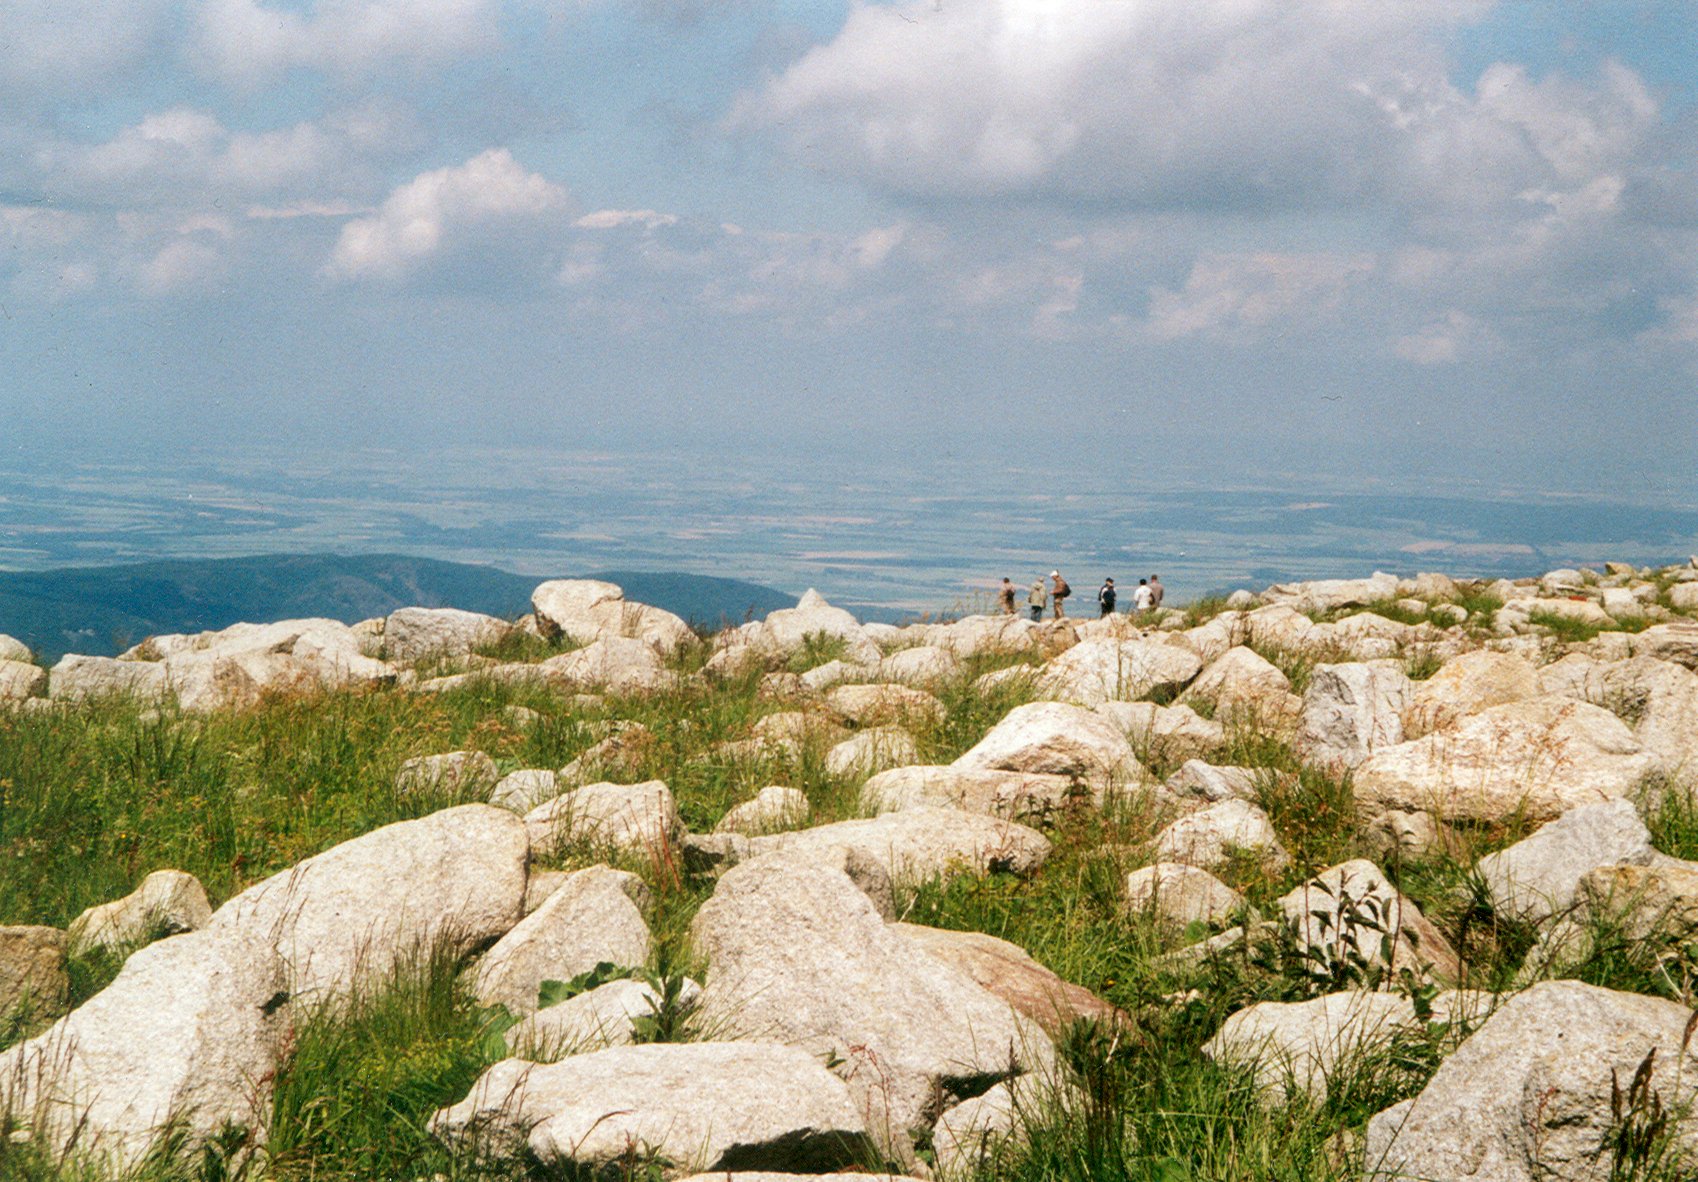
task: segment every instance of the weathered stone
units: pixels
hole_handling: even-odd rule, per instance
[[[1239,646],[1229,650],[1206,667],[1188,689],[1183,700],[1187,702],[1198,700],[1214,703],[1218,714],[1225,716],[1240,714],[1258,718],[1269,712],[1283,710],[1285,697],[1290,693],[1291,683],[1284,673],[1249,647]]]
[[[851,738],[834,746],[826,753],[825,766],[828,773],[837,776],[869,775],[892,767],[913,764],[919,759],[917,746],[912,736],[899,727],[875,727],[858,733]]]
[[[903,685],[865,684],[840,686],[829,691],[826,696],[826,705],[847,721],[858,726],[898,723],[911,720],[941,722],[947,713],[943,703],[929,692]]]
[[[1054,1117],[1058,1107],[1069,1104],[1073,1099],[1038,1077],[1022,1075],[994,1086],[982,1095],[966,1101],[942,1113],[933,1132],[932,1145],[938,1175],[944,1179],[965,1179],[996,1175],[1006,1153],[1019,1152],[1028,1145],[1028,1129]]]
[[[1233,799],[1254,801],[1258,798],[1257,771],[1249,768],[1211,765],[1201,760],[1186,761],[1162,786],[1171,796],[1187,800],[1214,802]]]
[[[764,620],[745,625],[742,630],[747,644],[757,652],[779,657],[787,657],[804,651],[810,638],[836,638],[843,643],[845,659],[854,664],[869,667],[877,665],[882,655],[877,645],[868,637],[852,614],[829,604],[817,591],[811,589],[801,597],[795,608],[770,612]]]
[[[1334,963],[1354,961],[1399,973],[1406,969],[1419,976],[1454,982],[1461,976],[1461,962],[1450,943],[1413,903],[1388,881],[1378,867],[1364,859],[1355,859],[1328,869],[1279,899],[1280,908],[1301,946]],[[1391,958],[1388,965],[1382,947],[1385,936],[1391,938]]]
[[[131,660],[69,654],[54,665],[49,674],[49,696],[56,701],[78,702],[116,697],[130,699],[140,703],[156,703],[165,699],[170,690],[165,667],[160,662]]]
[[[287,974],[267,943],[242,934],[200,931],[159,941],[131,955],[112,984],[37,1037],[0,1053],[0,1110],[19,1114],[35,1146],[57,1159],[74,1149],[119,1174],[137,1167],[169,1124],[189,1152],[229,1126],[250,1130],[263,1140],[280,1041],[289,1025]]]
[[[1155,852],[1158,860],[1182,863],[1209,870],[1227,865],[1236,850],[1248,855],[1274,870],[1288,864],[1289,856],[1281,844],[1266,813],[1253,804],[1235,799],[1218,803],[1176,820],[1156,835]]]
[[[529,916],[539,909],[554,893],[562,887],[571,876],[571,872],[559,870],[545,870],[533,868],[528,876],[523,910],[524,916]]]
[[[686,832],[679,841],[679,850],[686,872],[693,875],[715,874],[750,857],[749,837],[736,833],[695,834]]]
[[[1033,1021],[1055,1038],[1082,1017],[1110,1023],[1126,1018],[1122,1012],[1087,989],[1062,979],[1017,945],[984,933],[941,929],[898,922],[892,928],[922,951],[960,970],[986,990],[1008,1003],[1014,1010]]]
[[[891,654],[878,663],[877,670],[879,676],[889,681],[917,686],[937,685],[959,675],[961,666],[952,650],[936,646],[919,646]]]
[[[1373,1179],[1469,1179],[1478,1182],[1542,1182],[1589,1179],[1609,1173],[1604,1139],[1612,1126],[1612,1088],[1625,1089],[1654,1047],[1657,1056],[1647,1084],[1667,1113],[1686,1113],[1698,1078],[1698,1058],[1684,1039],[1692,1011],[1678,1003],[1566,981],[1538,984],[1507,1002],[1441,1064],[1421,1094],[1372,1118],[1366,1137],[1366,1177]],[[1698,1146],[1691,1120],[1676,1116],[1670,1125],[1678,1151],[1689,1153]]]
[[[1398,594],[1398,579],[1394,576],[1380,571],[1367,578],[1319,580],[1269,586],[1261,596],[1267,602],[1288,604],[1300,611],[1325,611],[1348,607],[1358,607],[1393,599]]]
[[[1134,748],[1148,751],[1152,762],[1208,757],[1226,743],[1224,724],[1201,716],[1185,704],[1165,707],[1145,702],[1132,703],[1108,702],[1096,708],[1096,712],[1108,718],[1125,733]]]
[[[151,872],[129,896],[85,910],[68,926],[69,948],[74,955],[96,947],[124,951],[154,938],[197,930],[205,926],[213,914],[205,890],[196,876],[175,869]]]
[[[238,935],[267,942],[283,962],[292,994],[311,999],[342,995],[381,981],[436,947],[461,956],[507,932],[519,921],[524,899],[529,848],[523,823],[509,811],[474,803],[441,811],[419,819],[385,826],[308,859],[234,896],[213,913],[205,932],[222,936]]]
[[[1359,814],[1369,817],[1390,809],[1425,811],[1442,820],[1496,821],[1520,812],[1530,820],[1550,820],[1575,806],[1628,796],[1654,764],[1623,722],[1598,706],[1546,697],[1492,707],[1448,730],[1378,751],[1357,767],[1353,781]]]
[[[1672,662],[1644,656],[1601,667],[1601,687],[1592,699],[1629,722],[1637,738],[1665,773],[1679,777],[1698,771],[1698,675]]]
[[[651,936],[638,907],[649,895],[641,880],[630,873],[599,865],[573,874],[539,908],[502,937],[480,961],[473,983],[474,996],[484,1005],[502,1004],[515,1014],[528,1014],[537,1010],[539,987],[545,979],[566,981],[605,962],[628,968],[640,968],[647,962]]]
[[[382,634],[385,652],[389,660],[410,663],[432,656],[459,656],[500,641],[513,627],[507,622],[484,614],[451,608],[408,607],[394,612],[387,617]]]
[[[1698,622],[1677,621],[1653,625],[1641,632],[1629,637],[1632,656],[1644,655],[1672,661],[1689,669],[1698,670]]]
[[[432,1118],[431,1131],[450,1144],[476,1146],[498,1157],[532,1156],[546,1167],[572,1166],[596,1176],[610,1175],[632,1157],[661,1159],[675,1175],[697,1170],[786,1169],[815,1172],[852,1164],[870,1154],[867,1126],[843,1082],[802,1049],[768,1043],[710,1042],[617,1047],[541,1065],[509,1058],[488,1069],[463,1101]]]
[[[861,791],[862,807],[875,814],[935,805],[1023,821],[1042,818],[1090,796],[1075,779],[1070,776],[1014,771],[971,769],[947,765],[918,765],[889,769],[867,780]]]
[[[1046,664],[1038,683],[1040,694],[1085,706],[1095,706],[1107,701],[1130,701],[1160,690],[1177,692],[1199,674],[1203,662],[1190,648],[1154,639],[1119,640],[1108,638],[1085,640]]]
[[[45,697],[48,691],[49,677],[46,669],[24,661],[0,659],[0,702]]]
[[[806,823],[810,810],[806,794],[797,789],[778,785],[771,785],[761,789],[757,796],[730,809],[713,828],[715,833],[739,833],[747,835],[757,835],[798,827]]]
[[[1017,822],[945,807],[922,806],[889,813],[870,819],[845,821],[792,832],[751,838],[752,853],[759,855],[775,851],[812,854],[837,847],[857,850],[885,866],[895,878],[916,881],[963,872],[982,873],[991,869],[1030,874],[1047,859],[1052,845],[1043,835]]]
[[[656,780],[633,785],[597,783],[563,794],[526,814],[524,820],[534,854],[546,857],[571,844],[582,843],[619,850],[652,851],[663,849],[678,838],[681,827],[673,795],[663,782]]]
[[[185,712],[251,708],[268,692],[315,692],[391,682],[395,673],[390,666],[365,654],[362,638],[349,627],[335,620],[312,618],[264,624],[239,623],[221,630],[196,634],[153,637],[126,656],[157,654],[167,685]]]
[[[681,618],[652,606],[628,602],[618,585],[594,580],[551,580],[536,587],[531,596],[537,627],[544,638],[562,636],[586,646],[606,639],[635,639],[667,653],[690,640],[693,634]]]
[[[1134,910],[1151,910],[1182,927],[1194,923],[1214,925],[1229,919],[1241,911],[1245,902],[1241,896],[1205,870],[1181,863],[1159,862],[1128,874],[1126,889],[1127,904]]]
[[[1444,843],[1444,834],[1432,816],[1426,812],[1391,809],[1379,814],[1366,822],[1363,827],[1364,835],[1372,847],[1382,856],[1389,858],[1418,857],[1440,849]]]
[[[8,661],[28,664],[33,660],[33,655],[29,647],[10,635],[0,634],[0,661]]]
[[[626,782],[638,780],[658,740],[642,723],[627,720],[617,720],[608,725],[606,734],[558,771],[558,780],[564,786],[577,787],[590,783],[611,780]]]
[[[840,659],[834,659],[809,669],[798,678],[806,691],[823,692],[844,682],[864,679],[872,675],[874,671],[870,666]]]
[[[31,925],[0,926],[0,1029],[5,1029],[6,1020],[21,1009],[34,1018],[53,1018],[63,1014],[69,998],[69,979],[66,968],[67,946],[66,933],[54,927]]]
[[[1316,1104],[1326,1101],[1330,1080],[1339,1070],[1348,1070],[1364,1056],[1381,1050],[1402,1031],[1416,1025],[1413,1005],[1407,998],[1395,994],[1350,990],[1294,1003],[1256,1002],[1230,1015],[1201,1051],[1209,1057],[1221,1061],[1252,1064],[1264,1102],[1275,1103],[1305,1094]]]
[[[523,815],[547,803],[559,794],[560,786],[556,772],[550,769],[520,769],[509,773],[498,781],[490,791],[489,803]]]
[[[908,1157],[910,1135],[930,1125],[950,1094],[975,1094],[1001,1079],[1047,1062],[1053,1052],[1041,1031],[959,970],[934,957],[918,954],[913,941],[891,928],[847,874],[793,859],[760,858],[729,870],[695,917],[692,935],[711,965],[700,1012],[703,1025],[725,1037],[781,1041],[837,1064],[871,1133],[886,1152]]]
[[[1303,697],[1303,710],[1296,743],[1306,760],[1355,768],[1375,750],[1405,741],[1402,719],[1413,685],[1399,667],[1385,663],[1320,664],[1313,670]]]
[[[1022,652],[1036,647],[1038,626],[1023,617],[1000,615],[990,616],[970,616],[933,630],[930,643],[948,649],[964,659],[983,653],[1000,652]]]
[[[570,1056],[634,1043],[638,1021],[658,1015],[664,1003],[661,993],[646,981],[621,978],[530,1014],[504,1034],[506,1045],[516,1057],[534,1062],[551,1062]],[[686,978],[675,1001],[680,1009],[687,1012],[700,1002],[700,985]]]
[[[1515,655],[1483,650],[1463,654],[1446,663],[1431,677],[1415,685],[1403,718],[1403,734],[1412,739],[1431,732],[1452,727],[1465,718],[1491,707],[1536,697],[1539,693],[1538,670],[1531,662]]]
[[[403,762],[396,775],[395,786],[398,794],[404,796],[426,794],[444,800],[454,800],[483,795],[495,785],[499,777],[493,759],[486,753],[479,751],[457,751],[411,758]]]
[[[667,668],[658,650],[651,643],[639,638],[610,636],[593,642],[578,650],[552,657],[534,666],[518,666],[563,687],[599,690],[622,695],[641,695],[662,692],[677,685],[677,675]]]
[[[1536,923],[1570,909],[1582,876],[1596,867],[1621,863],[1648,865],[1656,856],[1649,833],[1631,801],[1619,799],[1573,808],[1525,839],[1480,860],[1477,868],[1491,895],[1494,910],[1502,916]]]
[[[1689,940],[1698,929],[1698,864],[1656,855],[1649,865],[1619,864],[1595,867],[1582,875],[1574,893],[1581,929],[1589,918],[1606,920],[1627,938],[1676,942]],[[1560,942],[1562,933],[1554,933]]]
[[[1072,776],[1098,786],[1121,786],[1142,781],[1144,773],[1122,731],[1106,717],[1067,703],[1037,702],[1014,708],[973,747],[955,761],[954,767],[1032,772]]]

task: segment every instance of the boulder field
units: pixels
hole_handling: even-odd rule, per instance
[[[180,868],[143,865],[130,893],[89,908],[63,929],[19,922],[0,932],[0,1113],[13,1141],[114,1178],[141,1167],[165,1140],[192,1154],[232,1135],[261,1155],[302,1022],[348,1011],[425,957],[449,966],[475,1004],[504,1017],[477,1072],[423,1124],[436,1142],[467,1159],[586,1177],[626,1177],[634,1159],[667,1178],[990,1177],[1058,1113],[1102,1110],[1078,1047],[1138,1047],[1145,1007],[1186,1007],[1194,994],[1115,992],[1116,980],[1069,981],[1050,968],[1047,936],[1023,948],[997,931],[960,931],[913,922],[920,899],[995,893],[1074,873],[1054,891],[1109,892],[1128,932],[1165,932],[1160,965],[1274,964],[1289,994],[1241,998],[1192,1046],[1245,1086],[1247,1110],[1340,1104],[1366,1063],[1419,1044],[1428,1068],[1338,1134],[1351,1173],[1364,1179],[1557,1180],[1613,1176],[1636,1135],[1698,1172],[1698,1016],[1648,973],[1603,985],[1568,978],[1610,938],[1673,949],[1698,925],[1698,865],[1672,853],[1661,818],[1691,809],[1698,768],[1698,560],[1684,568],[1583,571],[1477,586],[1432,573],[1293,583],[1233,596],[1233,607],[1078,622],[984,617],[904,626],[864,625],[811,590],[795,607],[706,639],[608,583],[544,582],[519,622],[442,608],[409,608],[357,625],[306,619],[150,639],[116,658],[69,655],[48,671],[0,636],[0,709],[48,713],[71,729],[116,704],[186,723],[295,695],[451,693],[481,685],[538,691],[500,715],[506,728],[545,726],[552,701],[590,701],[616,717],[575,739],[564,767],[522,767],[479,750],[425,750],[390,772],[403,819],[346,840],[217,900]],[[709,806],[651,763],[672,732],[617,715],[622,702],[686,702],[693,687],[748,685],[758,713],[690,767],[812,768],[814,791],[761,777]],[[1497,973],[1479,962],[1477,924],[1495,924],[1526,962]],[[91,956],[122,962],[110,982],[72,1008],[71,970]],[[1451,893],[1429,891],[1405,863],[1464,859]],[[1647,962],[1671,980],[1677,952]]]

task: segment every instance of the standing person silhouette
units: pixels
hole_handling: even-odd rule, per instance
[[[1162,605],[1165,589],[1158,575],[1151,575],[1149,582],[1151,594],[1151,608],[1158,611]]]
[[[1052,585],[1050,590],[1053,609],[1053,618],[1060,620],[1065,617],[1064,602],[1071,594],[1070,586],[1057,570],[1052,570],[1051,575]]]
[[[1030,610],[1032,621],[1040,621],[1047,602],[1047,594],[1042,576],[1033,582],[1027,600]]]
[[[1016,589],[1008,578],[1004,576],[999,589],[999,601],[1003,614],[1013,616],[1016,611],[1015,601],[1016,597]]]
[[[1104,580],[1103,586],[1099,589],[1098,598],[1101,617],[1106,617],[1114,613],[1117,596],[1113,578],[1109,577]]]

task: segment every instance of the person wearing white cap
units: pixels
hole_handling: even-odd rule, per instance
[[[1057,570],[1051,570],[1050,577],[1052,581],[1050,592],[1053,609],[1053,618],[1058,619],[1064,618],[1064,601],[1071,593],[1070,586]]]
[[[1047,601],[1047,593],[1043,578],[1036,578],[1031,587],[1027,602],[1030,609],[1031,619],[1035,622],[1041,620]]]

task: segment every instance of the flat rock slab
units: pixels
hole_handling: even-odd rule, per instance
[[[1071,776],[1095,784],[1126,784],[1139,782],[1144,774],[1123,731],[1106,717],[1078,706],[1057,702],[1036,702],[1014,708],[973,747],[954,762],[959,768],[1020,771]]]
[[[1000,870],[1026,875],[1041,866],[1051,852],[1051,842],[1037,831],[1013,821],[946,807],[922,806],[863,820],[854,820],[750,839],[751,852],[756,856],[770,852],[811,853],[836,848],[851,848],[884,865],[893,877],[915,882],[935,877]]]
[[[814,1173],[863,1161],[871,1152],[865,1124],[844,1083],[807,1052],[791,1046],[742,1042],[649,1045],[613,1048],[544,1065],[506,1059],[486,1071],[463,1101],[436,1114],[431,1130],[448,1144],[473,1144],[486,1153],[517,1159],[527,1152],[545,1165],[571,1165],[616,1178],[622,1161],[655,1159],[670,1177],[696,1172],[772,1169]]]
[[[1127,1015],[1083,986],[1064,980],[1017,945],[985,933],[940,929],[898,922],[892,928],[924,952],[963,971],[986,990],[1000,998],[1055,1038],[1081,1017],[1108,1022],[1122,1021]]]
[[[544,858],[575,842],[622,851],[650,852],[662,850],[676,840],[682,828],[674,798],[664,782],[656,780],[631,785],[596,783],[563,794],[525,814],[524,823],[533,852]]]
[[[1158,690],[1178,691],[1199,674],[1204,663],[1190,647],[1155,639],[1129,639],[1098,638],[1085,640],[1046,663],[1037,684],[1040,694],[1091,708],[1107,701],[1132,701]]]
[[[948,765],[916,765],[889,769],[869,779],[861,788],[862,805],[877,814],[917,807],[941,806],[1021,821],[1042,818],[1092,796],[1071,776],[1029,772],[965,768]]]

